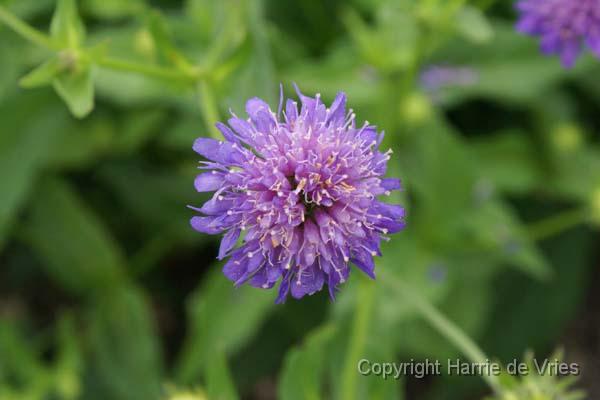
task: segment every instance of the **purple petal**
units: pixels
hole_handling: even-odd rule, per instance
[[[219,251],[218,259],[221,260],[226,257],[231,250],[236,244],[241,232],[239,229],[231,229],[226,233],[221,241]]]
[[[352,256],[351,261],[371,278],[375,279],[374,269],[375,267],[373,256],[369,252],[362,248],[359,248],[354,251],[353,258]]]
[[[298,271],[296,275],[290,283],[291,287],[291,293],[294,298],[300,298],[307,294],[311,295],[318,291],[322,288],[324,281],[324,276],[322,271],[318,267],[316,263],[311,266]]]
[[[600,32],[598,32],[598,33],[594,35],[590,35],[586,40],[586,44],[597,57],[600,57]],[[596,30],[600,31],[600,27]]]
[[[217,129],[221,132],[226,140],[233,143],[240,143],[240,141],[236,134],[226,125],[218,121],[215,125]]]
[[[228,165],[242,161],[240,152],[229,142],[224,142],[209,138],[201,137],[194,141],[193,150],[207,159],[224,165]]]
[[[270,108],[268,104],[263,100],[259,98],[255,97],[247,101],[246,106],[246,111],[250,118],[254,120],[257,116],[260,111],[265,111],[270,114]]]
[[[190,222],[192,227],[197,231],[204,233],[211,234],[218,234],[222,232],[225,228],[223,225],[219,223],[218,218],[210,216],[206,217],[195,216],[191,218]]]
[[[275,302],[276,304],[280,304],[284,303],[288,295],[290,288],[290,279],[292,276],[292,274],[288,272],[288,274],[284,276],[282,280],[279,288],[278,295]]]
[[[217,197],[209,200],[203,204],[199,211],[204,214],[213,216],[220,215],[224,213],[232,207],[234,201],[228,200],[221,200]]]
[[[343,124],[345,117],[346,97],[345,93],[341,92],[336,95],[336,96],[329,110],[329,114],[327,120],[326,118],[326,123],[332,121],[337,124]]]
[[[573,40],[566,41],[563,45],[560,55],[561,61],[565,68],[571,68],[574,64],[581,51],[581,47],[578,41],[573,39]]]
[[[247,258],[243,258],[240,254],[238,257],[232,256],[226,263],[223,268],[223,272],[226,277],[231,281],[236,282],[240,280],[243,276],[247,274]]]
[[[194,182],[195,187],[198,192],[207,192],[214,191],[220,188],[220,187],[223,182],[223,178],[222,174],[215,173],[211,172],[204,173],[197,176]]]
[[[400,179],[392,178],[385,178],[381,180],[381,185],[384,189],[388,191],[399,190],[401,189],[401,183]]]

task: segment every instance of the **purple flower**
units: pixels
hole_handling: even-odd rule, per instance
[[[283,96],[276,115],[262,99],[252,98],[246,104],[247,119],[232,117],[227,124],[216,124],[226,141],[201,137],[195,141],[193,149],[209,161],[201,161],[201,168],[208,171],[196,176],[195,187],[200,192],[214,192],[213,197],[200,208],[193,208],[203,215],[191,218],[191,226],[198,231],[210,234],[224,234],[219,251],[218,259],[230,258],[223,267],[224,275],[238,286],[246,282],[255,287],[271,288],[281,280],[277,302],[284,302],[289,292],[295,299],[320,291],[324,284],[328,285],[330,296],[334,298],[336,287],[348,279],[350,261],[374,279],[374,255],[380,255],[380,241],[403,228],[404,208],[384,203],[377,198],[400,188],[400,180],[383,177],[392,150],[381,152],[377,150],[384,136],[366,121],[362,126],[355,125],[355,113],[346,110],[346,96],[340,92],[328,109],[321,101],[319,95],[312,99],[297,91],[302,104],[299,111],[295,101],[288,99],[282,114]]]
[[[541,37],[541,50],[546,54],[559,54],[563,65],[567,68],[573,66],[585,43],[596,56],[600,57],[600,0],[521,0],[515,5],[520,13],[520,18],[517,24],[517,28],[520,32]]]
[[[479,79],[477,71],[470,67],[438,65],[430,65],[421,72],[419,81],[422,88],[428,92],[433,93],[448,87],[467,87],[476,84]]]

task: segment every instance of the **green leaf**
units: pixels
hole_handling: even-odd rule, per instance
[[[154,10],[148,13],[148,27],[155,45],[158,50],[162,62],[178,66],[184,66],[187,64],[184,57],[179,51],[174,44],[166,21],[158,11]]]
[[[476,204],[475,191],[477,179],[475,167],[464,140],[447,126],[446,122],[438,118],[432,118],[410,135],[407,145],[411,147],[411,152],[405,152],[400,160],[405,181],[415,197],[415,209],[411,218],[414,228],[433,242],[449,244],[462,239],[455,232],[464,221],[463,215]],[[433,231],[430,226],[438,226]]]
[[[192,142],[198,137],[199,133],[198,134],[199,127],[203,126],[201,118],[197,115],[192,116],[188,115],[184,115],[177,118],[176,120],[169,130],[169,133],[165,135],[160,135],[157,139],[163,147],[174,150],[184,151],[188,151]]]
[[[350,100],[352,98],[352,104],[363,108],[371,104],[373,98],[379,96],[381,87],[376,82],[377,77],[376,72],[365,67],[354,49],[347,45],[334,47],[327,55],[316,62],[312,61],[301,61],[290,63],[283,72],[283,80],[287,82],[297,82],[302,89],[308,93],[321,93],[323,97],[333,99],[342,87]]]
[[[159,132],[167,117],[167,113],[163,110],[155,108],[154,109],[132,112],[127,115],[120,127],[118,136],[115,139],[114,148],[122,152],[131,153],[137,150]]]
[[[465,278],[469,282],[454,283],[448,293],[439,303],[439,309],[447,318],[456,324],[471,337],[478,337],[484,329],[488,321],[489,311],[492,304],[490,279]],[[396,341],[396,351],[405,354],[411,354],[420,358],[445,359],[460,355],[460,349],[455,348],[452,344],[426,321],[417,315],[416,318],[406,320],[395,326],[393,330],[403,332],[402,338]],[[481,267],[481,265],[473,265],[473,267]]]
[[[524,225],[519,219],[515,211],[506,203],[497,200],[493,200],[471,210],[465,217],[467,233],[464,239],[469,245],[464,249],[475,251],[482,251],[498,262],[506,263],[540,280],[545,280],[553,276],[553,271],[545,257],[529,237]]]
[[[85,39],[85,29],[82,21],[79,16],[76,4],[76,0],[58,0],[55,12],[51,24],[50,30],[52,37],[59,41],[62,44],[72,49],[76,49],[80,47]]]
[[[89,329],[87,337],[93,363],[91,363],[91,376],[96,380],[98,387],[94,388],[94,397],[115,400],[156,400],[160,398],[162,383],[162,367],[158,340],[156,336],[148,301],[140,290],[128,285],[120,285],[104,292],[103,296],[96,298],[89,313]]]
[[[55,107],[48,93],[35,93],[29,92],[12,98],[10,103],[4,104],[0,108],[0,119],[4,122],[0,127],[0,194],[0,247],[12,221],[16,218],[19,207],[26,199],[27,193],[32,186],[38,171],[48,157],[54,144],[60,137],[65,128],[68,115],[59,108]],[[31,110],[36,110],[36,117],[31,119]]]
[[[26,385],[31,385],[36,379],[44,374],[43,366],[38,358],[38,354],[37,344],[32,340],[26,340],[27,336],[18,328],[16,324],[12,324],[7,321],[0,321],[0,382],[5,381],[7,377],[11,377],[18,382],[24,383]]]
[[[0,59],[5,60],[11,60],[11,62],[4,62],[2,68],[2,74],[0,74],[0,102],[5,97],[10,94],[18,88],[15,83],[22,71],[21,65],[25,56],[22,51],[18,42],[13,41],[10,36],[0,34]]]
[[[51,13],[56,4],[56,0],[3,0],[4,4],[8,5],[10,10],[16,15],[26,20],[37,17],[41,14],[46,13]]]
[[[370,27],[356,11],[348,8],[343,15],[343,21],[348,31],[365,61],[370,64],[386,71],[392,71],[411,66],[415,62],[416,53],[415,48],[419,34],[417,22],[412,14],[407,8],[405,4],[394,4],[390,2],[379,9],[377,15],[377,23],[376,27]]]
[[[217,351],[212,355],[210,364],[206,369],[206,389],[208,396],[211,400],[235,400],[239,399],[226,359],[225,354]]]
[[[232,283],[225,278],[215,264],[212,271],[200,288],[193,294],[188,304],[188,335],[185,341],[176,366],[176,377],[184,383],[193,382],[201,371],[210,366],[210,356],[216,349],[227,354],[231,354],[238,350],[253,337],[274,306],[274,296],[272,292],[259,290],[245,285],[235,289]]]
[[[305,343],[299,348],[294,348],[290,350],[286,356],[282,370],[282,374],[279,381],[278,394],[278,398],[285,400],[315,400],[323,398],[322,389],[325,365],[327,364],[327,350],[336,333],[336,329],[334,325],[324,325],[312,333],[305,339]]]
[[[43,266],[50,277],[60,284],[64,289],[79,294],[94,294],[96,289],[105,289],[124,279],[124,260],[120,250],[101,222],[64,181],[47,177],[38,189],[31,211],[30,217],[23,228],[23,237],[37,253],[43,261]]]
[[[145,10],[145,0],[129,0],[125,1],[121,0],[84,0],[82,8],[86,11],[86,15],[89,13],[96,17],[108,20],[122,18],[137,15]]]
[[[151,168],[130,162],[121,164],[114,164],[101,169],[99,174],[102,179],[114,192],[121,206],[125,208],[138,223],[143,224],[153,231],[164,229],[168,226],[176,226],[185,237],[197,238],[200,236],[190,231],[188,219],[191,215],[184,205],[198,201],[197,194],[192,185],[193,176],[184,174],[171,170],[160,170],[156,168]]]
[[[108,115],[96,115],[83,121],[69,119],[69,123],[64,130],[59,140],[55,141],[51,149],[47,162],[48,168],[59,169],[82,169],[88,167],[101,156],[109,151],[114,138],[117,134],[117,129],[116,125]]]
[[[474,7],[468,6],[464,6],[458,13],[456,17],[456,26],[458,31],[462,36],[471,41],[479,44],[489,42],[492,38],[494,34],[493,28],[486,18],[482,11]]]
[[[580,201],[587,203],[592,193],[600,187],[600,147],[590,144],[582,149],[567,160],[564,160],[555,176],[549,183],[549,188],[550,192],[555,194],[562,198]]]
[[[532,280],[528,277],[513,273],[502,276],[495,281],[495,290],[502,295],[497,296],[491,318],[484,335],[483,348],[494,349],[494,354],[504,360],[510,360],[530,348],[538,352],[546,352],[560,340],[564,340],[564,326],[573,320],[573,316],[585,303],[586,289],[594,273],[594,265],[588,261],[597,248],[596,239],[583,228],[550,239],[544,244],[544,249],[552,263],[555,274],[554,279],[543,281]]]
[[[25,88],[33,88],[51,84],[52,82],[59,73],[64,70],[65,66],[61,60],[60,57],[56,56],[47,61],[27,74],[27,75],[20,79],[19,84]]]
[[[507,131],[485,136],[479,139],[471,140],[470,145],[471,149],[475,156],[480,178],[477,196],[483,197],[491,195],[495,189],[512,194],[527,194],[536,188],[542,177],[541,163],[533,143],[525,131]]]
[[[463,101],[467,99],[484,97],[503,102],[516,103],[526,106],[545,101],[548,91],[567,78],[578,76],[584,71],[590,71],[598,64],[590,57],[583,57],[572,70],[564,70],[555,57],[545,57],[541,55],[536,41],[515,31],[513,23],[495,22],[493,26],[494,35],[485,46],[456,39],[438,52],[435,57],[436,62],[452,65],[466,65],[471,69],[475,78],[473,83],[445,88],[439,100],[451,103]]]
[[[80,65],[78,70],[66,72],[61,74],[53,81],[53,85],[58,94],[66,103],[72,114],[78,118],[82,118],[91,112],[94,106],[94,89],[92,69],[90,65]]]

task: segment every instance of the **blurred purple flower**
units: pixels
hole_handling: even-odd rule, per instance
[[[558,54],[564,67],[569,68],[573,66],[585,43],[597,57],[600,57],[600,0],[521,0],[516,3],[516,8],[521,13],[517,26],[517,30],[523,33],[541,37],[541,50],[546,54]]]
[[[403,228],[404,208],[380,202],[377,197],[401,188],[399,179],[383,178],[392,150],[382,153],[378,149],[384,135],[367,122],[357,128],[352,110],[346,111],[346,96],[340,92],[328,109],[318,97],[312,98],[303,95],[297,90],[302,105],[299,111],[295,101],[287,100],[282,114],[283,96],[276,115],[262,99],[252,98],[246,104],[247,120],[234,116],[225,124],[216,124],[226,140],[222,141],[201,137],[195,141],[193,149],[209,161],[201,161],[201,168],[209,171],[196,176],[195,185],[198,192],[216,192],[201,208],[192,208],[204,215],[191,218],[191,226],[198,231],[210,234],[225,233],[221,242],[218,259],[229,258],[223,269],[224,274],[238,286],[247,282],[254,287],[271,288],[280,280],[278,303],[283,302],[289,293],[296,299],[320,291],[325,283],[333,300],[337,285],[348,279],[350,261],[374,279],[374,255],[380,255],[380,241]]]
[[[431,65],[423,70],[420,76],[420,84],[423,89],[428,92],[436,92],[446,87],[457,86],[469,86],[477,83],[479,76],[476,70],[469,67],[437,65]]]

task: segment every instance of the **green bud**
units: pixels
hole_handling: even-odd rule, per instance
[[[141,29],[136,32],[134,39],[134,47],[136,52],[149,58],[155,57],[156,52],[156,44],[153,38],[151,33],[146,29]]]
[[[571,153],[579,149],[583,142],[583,134],[577,125],[566,123],[558,126],[552,131],[551,136],[552,145],[555,150],[561,153]]]
[[[78,376],[74,372],[69,370],[70,371],[61,371],[56,378],[56,382],[55,380],[57,390],[61,395],[62,398],[67,399],[74,399],[78,398],[81,390],[80,382]]]
[[[168,400],[206,400],[206,398],[203,393],[197,392],[179,392],[181,393],[172,394],[174,395],[170,396]]]
[[[207,400],[207,396],[205,394],[201,389],[185,390],[180,390],[175,385],[167,384],[165,388],[167,393],[165,400]]]
[[[402,119],[410,125],[417,125],[421,124],[431,116],[432,112],[432,108],[429,100],[425,95],[415,92],[408,95],[400,104],[399,108]]]

